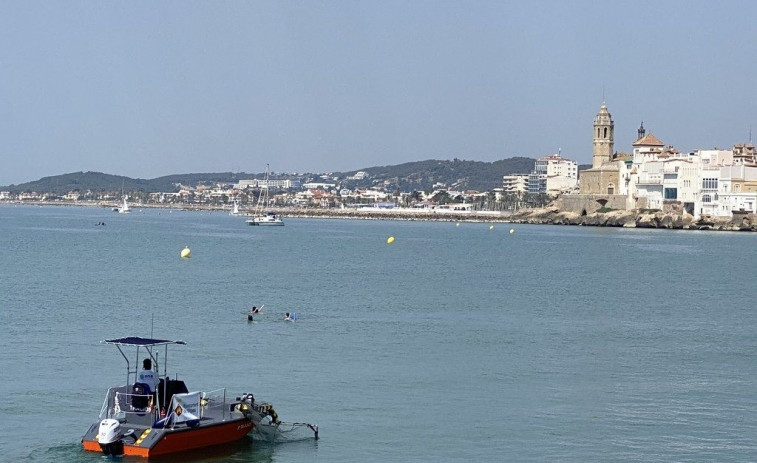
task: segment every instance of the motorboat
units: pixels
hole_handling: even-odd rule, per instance
[[[284,222],[279,215],[273,212],[269,211],[263,215],[257,215],[250,218],[246,220],[246,223],[251,226],[283,226]]]
[[[126,362],[126,385],[110,387],[107,392],[97,420],[89,428],[81,440],[84,450],[115,456],[126,455],[142,457],[153,457],[224,444],[239,440],[259,426],[260,431],[252,434],[254,439],[287,441],[287,437],[318,438],[318,425],[303,423],[287,423],[280,421],[272,405],[264,402],[256,402],[252,393],[244,393],[236,397],[230,397],[225,388],[209,391],[190,391],[182,380],[167,377],[168,346],[185,345],[185,341],[178,341],[137,337],[125,337],[101,341],[105,344],[115,345]],[[140,355],[150,360],[159,383],[156,391],[151,391],[149,385],[137,381]],[[161,349],[163,364],[159,363]],[[133,365],[129,358],[136,360]]]

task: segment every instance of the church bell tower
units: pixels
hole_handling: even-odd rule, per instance
[[[611,160],[614,147],[614,123],[604,101],[603,102],[594,121],[593,148],[593,157],[592,168],[596,168]]]

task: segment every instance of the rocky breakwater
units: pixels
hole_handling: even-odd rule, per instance
[[[583,215],[569,211],[562,211],[557,207],[549,206],[544,208],[519,211],[508,218],[510,222],[517,223],[567,225],[599,226],[608,227],[643,228],[693,230],[748,231],[757,231],[757,214],[735,214],[733,218],[716,218],[708,216],[704,216],[697,220],[691,215],[687,213],[665,213],[661,211],[618,210],[598,211]]]

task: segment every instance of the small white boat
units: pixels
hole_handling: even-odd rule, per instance
[[[275,213],[270,211],[263,215],[258,215],[246,220],[246,223],[251,226],[283,226],[284,224],[283,220]]]

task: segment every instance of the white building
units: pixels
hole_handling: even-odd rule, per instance
[[[647,208],[662,210],[666,202],[674,201],[681,203],[684,210],[697,218],[707,215],[715,217],[732,217],[734,212],[753,213],[757,212],[757,192],[754,187],[757,183],[757,166],[744,164],[744,156],[734,156],[734,150],[711,149],[682,154],[671,148],[664,150],[648,149],[640,152],[635,150],[633,169],[629,176],[630,182],[628,194],[633,200],[633,204],[638,204],[640,199],[645,199]]]
[[[528,193],[540,194],[545,193],[553,196],[562,193],[574,190],[578,185],[578,170],[576,162],[562,157],[559,153],[548,156],[536,160],[534,171],[529,175],[528,184]]]
[[[503,175],[503,193],[516,194],[525,194],[528,190],[528,182],[529,176],[525,174],[514,174],[510,175]]]
[[[713,215],[724,217],[731,217],[734,212],[749,213],[757,213],[757,192],[753,190],[751,191],[744,191],[743,184],[750,183],[754,185],[757,181],[757,166],[748,166],[740,163],[736,165],[724,166],[720,167],[718,191],[717,196],[717,206],[708,208],[713,211]]]
[[[333,188],[336,187],[336,184],[332,183],[313,182],[309,182],[302,185],[302,188],[308,190],[314,190],[319,189],[328,190]]]
[[[248,180],[240,180],[239,183],[235,184],[233,188],[242,190],[248,188],[261,188],[284,189],[300,188],[300,181],[296,179],[250,179]]]

